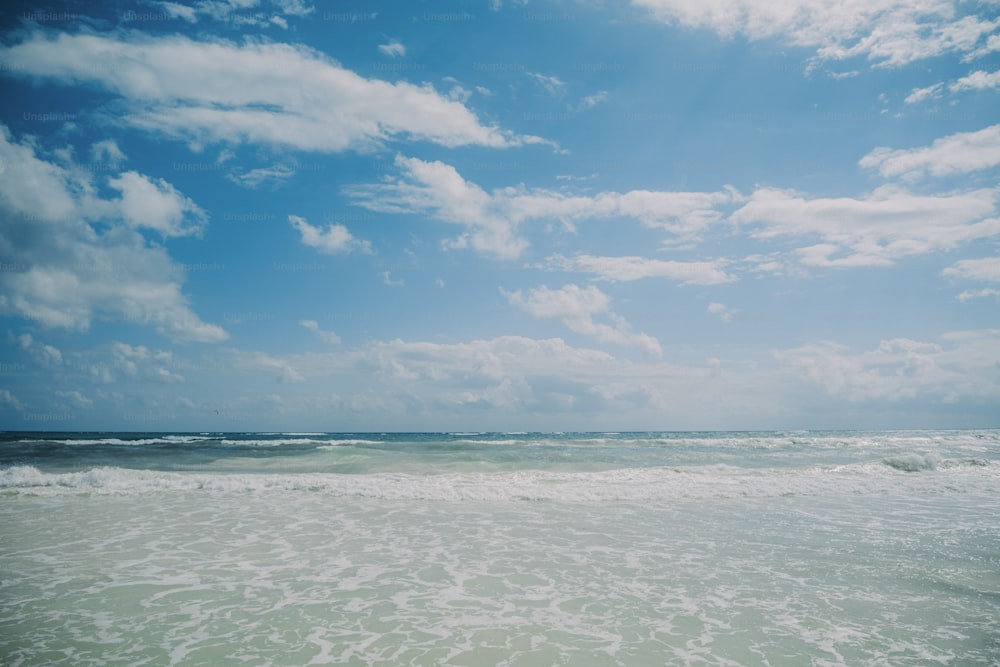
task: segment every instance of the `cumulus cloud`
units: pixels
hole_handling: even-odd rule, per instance
[[[994,401],[1000,398],[1000,387],[992,370],[1000,361],[1000,329],[945,333],[938,343],[901,338],[883,340],[873,349],[858,352],[844,345],[828,341],[811,344],[775,353],[776,358],[789,370],[831,395],[855,402],[873,400],[896,402],[921,398],[947,403],[970,398],[980,401]]]
[[[781,2],[761,2],[754,0],[633,0],[633,4],[650,10],[656,18],[668,23],[710,29],[724,36],[741,34],[751,39],[785,38],[793,45],[815,49],[815,61],[833,61],[862,56],[878,67],[898,67],[914,61],[950,53],[975,55],[995,38],[1000,23],[989,11],[981,15],[958,15],[954,2],[943,0],[872,0],[830,3],[825,0],[789,0]]]
[[[169,184],[132,171],[108,178],[108,185],[122,194],[121,199],[105,199],[99,196],[93,174],[73,164],[63,165],[39,155],[33,142],[14,140],[5,126],[0,128],[0,162],[8,167],[0,183],[0,256],[16,259],[10,269],[0,273],[0,312],[33,320],[47,327],[86,330],[95,316],[155,326],[160,332],[176,340],[211,342],[223,340],[228,336],[222,328],[201,321],[182,294],[183,269],[171,260],[164,248],[149,246],[137,229],[150,228],[167,237],[198,232],[205,218],[201,210]]]
[[[247,143],[323,152],[370,148],[391,140],[424,140],[451,147],[469,145],[500,147],[546,142],[536,137],[518,136],[481,123],[466,106],[436,92],[431,86],[366,79],[325,56],[305,47],[278,43],[252,42],[200,41],[174,35],[156,37],[129,32],[102,35],[34,32],[17,44],[0,48],[0,64],[18,63],[9,73],[69,85],[96,85],[124,98],[125,106],[122,122],[153,133],[186,140],[196,147],[213,142],[237,145]]]
[[[109,186],[121,193],[119,206],[123,219],[130,227],[152,229],[167,237],[173,237],[200,234],[207,218],[204,212],[190,199],[182,195],[170,184],[162,179],[153,180],[133,170],[108,179]]]
[[[556,290],[544,286],[530,289],[525,294],[520,290],[511,292],[501,289],[501,293],[505,296],[510,304],[522,309],[538,319],[558,319],[574,332],[603,342],[636,347],[650,354],[661,355],[662,350],[658,341],[649,335],[632,333],[630,324],[622,317],[611,311],[611,298],[594,286],[584,288],[571,284]],[[595,317],[606,317],[611,323],[595,322]]]
[[[94,143],[91,148],[91,157],[97,163],[104,163],[116,166],[120,163],[126,160],[126,155],[120,149],[115,141],[109,139],[99,141]]]
[[[369,242],[357,239],[353,236],[345,226],[338,224],[328,224],[325,230],[309,224],[307,220],[299,216],[289,214],[288,219],[292,226],[298,230],[301,236],[301,240],[304,245],[315,248],[321,252],[329,254],[336,254],[359,250],[363,252],[370,252],[370,246]]]
[[[63,361],[63,356],[60,350],[50,345],[37,341],[30,333],[24,333],[17,337],[17,341],[22,349],[26,351],[36,362],[44,366],[52,367],[61,365]]]
[[[859,161],[860,167],[876,169],[885,177],[900,177],[911,179],[923,176],[946,176],[971,172],[991,168],[1000,164],[1000,123],[977,131],[957,133],[937,139],[929,146],[906,149],[876,148]]]

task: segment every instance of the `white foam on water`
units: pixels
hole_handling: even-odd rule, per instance
[[[279,438],[275,439],[223,439],[219,443],[226,446],[268,447],[277,447],[285,445],[293,445],[316,444],[329,442],[326,440],[320,440],[309,438]]]
[[[391,473],[348,474],[326,473],[229,473],[167,472],[116,467],[97,467],[76,472],[48,473],[31,466],[12,466],[0,470],[0,490],[7,493],[134,493],[150,491],[261,492],[288,491],[395,500],[604,502],[611,501],[652,501],[688,498],[736,498],[745,497],[879,495],[898,492],[916,494],[1000,492],[1000,463],[973,459],[929,462],[924,456],[912,455],[879,462],[797,468],[742,468],[723,464],[683,467],[628,468],[591,472],[563,472],[543,470],[524,470],[509,472],[451,472],[431,474]]]
[[[335,449],[340,446],[347,445],[381,444],[386,444],[385,441],[381,441],[366,439],[341,439],[339,440],[324,440],[328,444],[318,447],[318,449]]]
[[[170,444],[200,442],[213,439],[205,434],[196,436],[174,435],[168,435],[160,437],[149,438],[123,439],[114,437],[95,439],[78,438],[57,440],[51,441],[60,444],[75,446],[109,445],[126,446],[136,446],[160,444]],[[30,442],[34,443],[40,441],[35,438],[28,440],[19,440],[24,443]]]

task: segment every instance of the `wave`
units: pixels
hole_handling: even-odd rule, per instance
[[[115,437],[92,439],[85,439],[77,438],[54,440],[49,441],[59,444],[74,446],[112,445],[117,446],[136,446],[162,444],[181,444],[211,441],[218,438],[203,434],[201,435],[171,435],[149,438],[123,439]],[[20,443],[36,443],[41,441],[37,438],[19,440]]]
[[[938,463],[935,457],[916,454],[909,454],[895,457],[890,457],[883,459],[882,463],[892,468],[905,472],[916,472],[935,469]]]
[[[537,444],[533,442],[513,439],[478,439],[474,440],[470,439],[462,439],[454,441],[461,444],[504,445],[526,445]]]
[[[892,493],[932,494],[979,493],[995,495],[1000,488],[1000,463],[972,459],[941,462],[932,468],[920,467],[921,475],[885,462],[783,469],[749,469],[723,465],[620,469],[595,472],[560,472],[536,470],[424,474],[390,473],[350,474],[320,473],[274,474],[233,473],[223,474],[169,472],[113,467],[99,467],[67,473],[48,473],[31,466],[21,465],[0,469],[0,493],[9,494],[41,495],[82,493],[97,494],[126,494],[163,491],[234,492],[318,492],[333,496],[398,500],[479,501],[492,502],[523,501],[589,502],[622,501],[648,502],[681,499],[734,498],[762,498],[788,496],[882,495]]]
[[[335,449],[342,446],[349,445],[382,444],[386,444],[385,441],[362,439],[345,439],[341,440],[327,440],[321,441],[325,444],[316,448],[326,450]]]
[[[285,438],[281,439],[222,439],[219,444],[227,446],[266,447],[274,447],[286,445],[322,444],[329,442],[326,440],[320,440],[309,438]]]

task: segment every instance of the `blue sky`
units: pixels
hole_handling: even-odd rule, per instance
[[[0,19],[0,428],[16,430],[568,430],[1000,427],[1000,4],[994,1],[665,0],[387,3],[290,0],[141,1],[7,6]]]

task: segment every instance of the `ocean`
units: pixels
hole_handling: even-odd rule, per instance
[[[656,665],[1000,665],[1000,429],[951,431],[607,433],[0,433],[0,665],[21,665]]]

